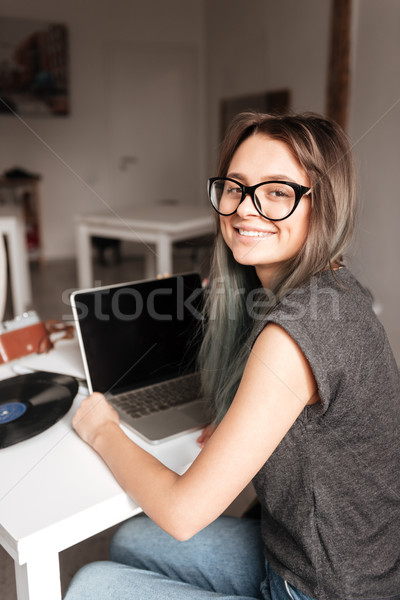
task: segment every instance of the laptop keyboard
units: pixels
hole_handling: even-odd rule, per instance
[[[198,394],[200,390],[200,378],[199,373],[192,373],[192,374],[166,381],[143,388],[120,394],[111,398],[111,402],[114,407],[123,411],[131,417],[137,418],[157,412],[198,399]]]

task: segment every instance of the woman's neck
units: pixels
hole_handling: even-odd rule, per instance
[[[271,290],[274,289],[274,285],[277,280],[277,271],[276,267],[262,265],[260,266],[256,266],[255,268],[257,276],[263,288]]]

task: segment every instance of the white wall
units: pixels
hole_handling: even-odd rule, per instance
[[[292,95],[292,109],[296,111],[311,110],[322,113],[325,105],[326,71],[328,58],[328,48],[330,0],[206,0],[206,59],[208,126],[208,169],[214,173],[219,129],[219,103],[221,99],[255,93],[289,88]]]
[[[400,249],[400,177],[400,3],[396,0],[358,0],[355,5],[355,17],[354,70],[352,84],[350,131],[359,173],[360,201],[360,212],[358,233],[354,246],[352,267],[359,278],[372,292],[376,301],[382,308],[381,318],[400,366],[400,280],[399,271]]]
[[[21,120],[5,115],[0,116],[0,172],[17,165],[42,174],[41,193],[41,210],[44,250],[47,259],[74,255],[73,215],[80,211],[101,210],[104,206],[102,200],[114,207],[118,201],[111,185],[112,177],[109,160],[109,138],[106,121],[107,111],[107,82],[104,56],[108,47],[114,43],[145,43],[181,45],[191,46],[199,55],[199,73],[202,68],[203,21],[202,0],[67,0],[36,0],[33,4],[22,0],[2,0],[1,15],[65,23],[69,27],[70,43],[70,65],[71,113],[69,117],[49,118],[32,117]],[[193,140],[193,144],[202,144],[202,140]]]

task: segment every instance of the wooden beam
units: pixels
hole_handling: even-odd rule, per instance
[[[338,123],[345,129],[347,125],[350,84],[351,38],[351,22],[352,0],[332,0],[331,11],[330,40],[327,93],[326,108],[327,115]]]

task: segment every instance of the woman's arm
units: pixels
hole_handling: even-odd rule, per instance
[[[200,454],[185,474],[180,477],[129,439],[119,426],[118,416],[101,394],[94,394],[84,401],[74,417],[73,425],[80,436],[96,450],[109,467],[121,486],[159,526],[178,539],[185,540],[210,523],[226,509],[264,464],[300,414],[306,404],[317,400],[317,386],[311,369],[301,350],[289,335],[279,325],[269,324],[259,336],[251,352],[236,396],[227,414]]]

